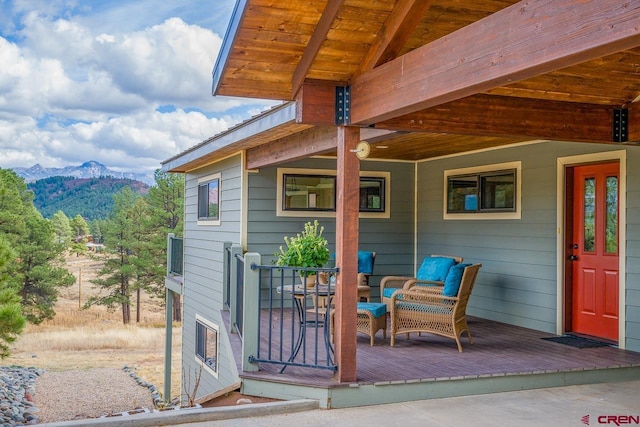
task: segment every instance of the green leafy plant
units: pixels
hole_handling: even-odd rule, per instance
[[[282,266],[309,268],[318,268],[324,266],[328,261],[330,257],[327,240],[322,235],[324,227],[319,225],[319,223],[316,219],[314,222],[307,222],[302,232],[293,237],[284,237],[287,248],[280,247],[280,252],[274,255],[278,257],[275,265]],[[305,277],[314,273],[302,271],[301,276]]]

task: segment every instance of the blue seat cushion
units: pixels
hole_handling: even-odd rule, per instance
[[[416,278],[419,280],[437,281],[444,282],[451,267],[455,265],[455,259],[447,257],[426,257],[424,260],[417,273]]]
[[[374,263],[373,252],[365,251],[358,251],[358,273],[373,274],[373,269]]]
[[[383,297],[387,298],[391,298],[393,293],[399,289],[402,289],[400,288],[396,288],[390,287],[388,288],[384,288],[383,291]]]
[[[450,297],[457,296],[463,274],[466,267],[472,264],[458,264],[451,267],[448,273],[444,283],[444,287],[442,292],[443,296],[446,296]]]
[[[366,310],[372,313],[374,318],[377,318],[381,316],[386,315],[386,303],[358,302],[357,305],[357,310]]]

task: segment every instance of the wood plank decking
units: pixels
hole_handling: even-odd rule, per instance
[[[631,368],[635,378],[640,378],[640,353],[625,351],[612,346],[593,348],[578,348],[543,340],[552,334],[477,318],[469,318],[469,326],[475,344],[469,344],[465,334],[462,339],[463,353],[458,352],[455,341],[428,334],[412,334],[408,341],[404,335],[397,336],[395,348],[389,345],[389,337],[383,340],[381,331],[377,334],[374,347],[370,347],[368,335],[358,334],[357,355],[357,386],[393,384],[405,384],[494,378],[512,376],[522,383],[521,389],[536,387],[526,387],[527,376],[539,374],[555,374],[564,375],[585,372],[600,371],[599,378],[606,378],[608,369]],[[289,366],[281,375],[279,365],[261,364],[259,372],[241,372],[241,342],[236,334],[231,340],[241,377],[245,380],[252,380],[318,388],[334,389],[355,386],[337,382],[332,371]],[[591,381],[585,376],[585,380],[573,379],[578,383]]]

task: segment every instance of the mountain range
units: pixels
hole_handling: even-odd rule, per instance
[[[68,166],[61,168],[43,168],[39,163],[28,168],[18,167],[13,169],[18,175],[24,178],[27,183],[55,176],[60,176],[80,178],[90,178],[107,177],[132,179],[143,182],[149,185],[155,185],[155,180],[153,174],[147,174],[131,172],[119,172],[109,169],[104,165],[96,161],[88,161],[79,166]]]

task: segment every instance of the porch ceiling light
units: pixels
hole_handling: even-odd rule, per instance
[[[355,150],[350,151],[355,152],[356,156],[360,159],[365,159],[369,156],[370,152],[370,146],[368,142],[364,140],[358,143]]]

